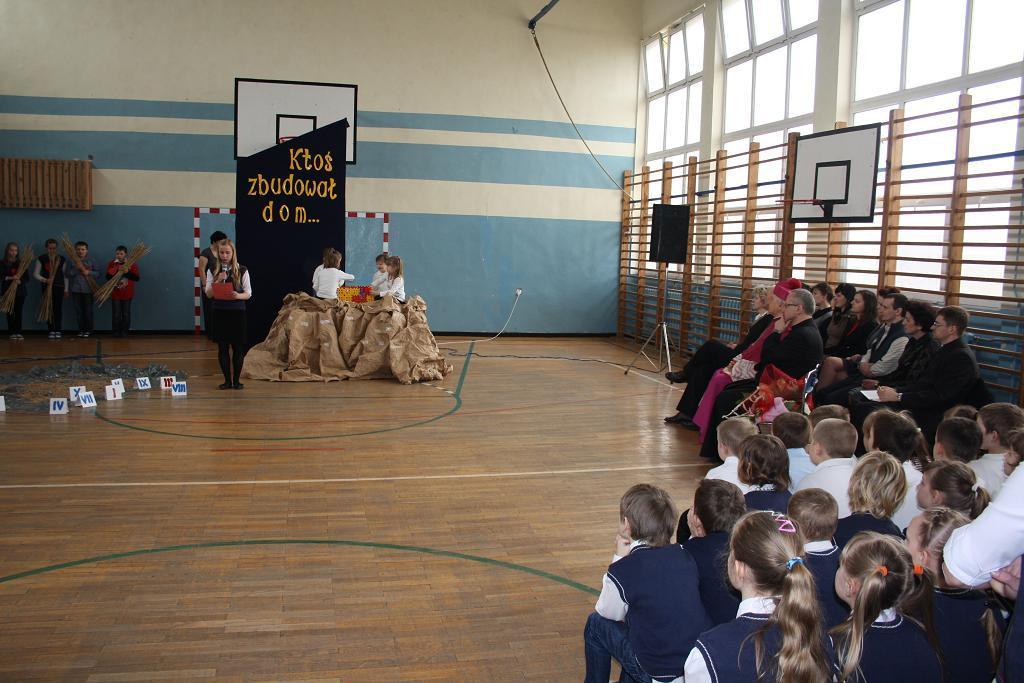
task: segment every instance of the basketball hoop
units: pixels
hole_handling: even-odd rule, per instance
[[[824,219],[832,219],[835,205],[845,203],[844,201],[840,200],[806,199],[778,199],[775,203],[784,205],[793,204],[808,204],[818,206],[822,211]]]

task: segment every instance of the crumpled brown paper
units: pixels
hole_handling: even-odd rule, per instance
[[[422,298],[413,295],[405,304],[399,304],[389,295],[375,302],[357,303],[319,299],[304,293],[288,294],[266,339],[249,350],[244,361],[242,377],[275,381],[325,381],[349,379],[368,379],[393,377],[404,384],[420,381],[441,380],[454,369],[443,357],[428,326],[425,313],[427,306]]]

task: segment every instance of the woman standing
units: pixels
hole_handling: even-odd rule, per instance
[[[19,265],[19,245],[13,241],[6,244],[3,261],[0,265],[0,276],[2,276],[2,287],[0,287],[0,295],[6,293],[10,287],[17,287],[13,308],[7,315],[9,338],[13,340],[23,340],[22,329],[22,312],[27,293],[25,282],[27,278],[27,273],[17,278],[17,273]]]
[[[246,349],[246,301],[251,298],[252,293],[249,273],[246,268],[238,263],[235,247],[230,240],[224,239],[217,245],[216,260],[207,265],[205,291],[211,302],[213,339],[218,343],[218,359],[225,381],[219,388],[240,390],[244,386],[239,380]]]

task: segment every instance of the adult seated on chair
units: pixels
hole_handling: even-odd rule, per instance
[[[769,288],[766,284],[753,287],[751,303],[756,317],[746,336],[738,343],[724,343],[713,339],[706,342],[699,348],[680,371],[669,372],[664,375],[670,382],[677,383],[691,382],[694,377],[700,378],[709,366],[710,372],[725,367],[732,358],[750,346],[760,336],[760,332],[772,322],[764,316],[767,312]]]
[[[856,289],[853,285],[846,283],[840,283],[835,288],[831,304],[832,306],[830,314],[817,321],[824,345],[831,346],[838,344],[846,328],[849,324],[851,303],[856,293]]]
[[[866,353],[868,336],[877,328],[876,316],[877,298],[875,293],[869,290],[857,290],[852,300],[846,324],[838,338],[833,338],[833,327],[829,325],[829,337],[824,346],[825,355],[843,358],[853,355]]]
[[[933,441],[936,427],[942,419],[944,411],[960,403],[970,403],[970,396],[977,390],[980,377],[978,365],[973,352],[962,339],[969,323],[969,313],[959,306],[946,306],[938,311],[933,328],[933,337],[941,346],[934,354],[922,376],[915,381],[897,386],[880,386],[878,390],[879,402],[865,400],[850,401],[851,421],[860,429],[867,415],[882,404],[896,410],[910,410],[929,443]]]
[[[800,287],[791,291],[785,301],[782,319],[776,323],[776,330],[765,340],[760,361],[757,367],[757,376],[753,379],[727,385],[716,399],[712,410],[708,433],[700,452],[702,456],[711,459],[717,459],[717,426],[725,415],[735,407],[737,403],[756,389],[761,373],[770,365],[794,378],[802,378],[820,363],[823,356],[821,336],[813,321],[814,301],[812,294]]]
[[[687,386],[677,406],[677,414],[665,420],[675,422],[680,413],[690,418],[696,411],[700,399],[716,371],[727,366],[731,360],[745,351],[760,338],[773,322],[773,317],[768,314],[768,286],[754,287],[752,303],[758,316],[745,337],[739,344],[727,345],[715,340],[708,341],[700,347],[681,372],[666,373],[666,378],[673,382],[686,382]]]
[[[872,379],[889,374],[895,370],[908,342],[903,323],[903,317],[907,304],[907,298],[900,293],[884,295],[878,308],[878,320],[880,324],[868,337],[865,355],[856,354],[843,358],[828,356],[822,362],[817,386],[814,392],[813,399],[815,405],[837,404],[846,405],[849,390],[859,386],[864,378]]]
[[[815,304],[815,310],[812,316],[817,326],[822,329],[826,326],[833,311],[832,304],[834,293],[831,287],[826,283],[818,283],[810,288]]]
[[[756,374],[757,364],[760,362],[764,343],[769,335],[773,333],[773,327],[765,327],[760,337],[740,354],[734,357],[727,367],[715,371],[699,400],[696,411],[690,412],[691,400],[696,394],[695,390],[685,395],[679,402],[677,414],[666,418],[666,422],[678,424],[691,429],[699,429],[701,441],[705,438],[710,416],[715,400],[724,387],[733,382],[753,378]],[[793,289],[800,287],[800,281],[794,278],[790,278],[777,283],[772,293],[768,297],[768,315],[774,323],[781,319],[785,299]]]

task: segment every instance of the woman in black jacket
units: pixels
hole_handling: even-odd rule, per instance
[[[873,291],[861,289],[857,291],[852,299],[847,323],[842,334],[833,346],[826,343],[824,351],[826,355],[835,356],[843,358],[858,354],[863,354],[866,350],[868,337],[877,326],[877,296]]]

